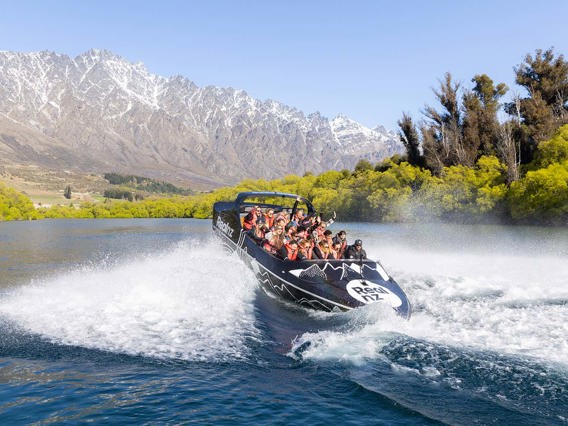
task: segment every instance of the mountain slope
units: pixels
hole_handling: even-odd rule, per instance
[[[380,129],[369,129],[341,115],[330,121],[317,113],[305,116],[301,111],[271,100],[261,101],[252,98],[243,91],[230,88],[198,87],[188,79],[178,76],[166,78],[149,73],[141,63],[133,64],[110,52],[102,50],[91,50],[73,58],[51,52],[20,53],[0,51],[0,162],[72,169],[95,173],[114,171],[148,176],[179,183],[183,182],[208,186],[233,183],[244,178],[273,178],[289,174],[318,173],[331,169],[352,168],[361,157],[376,161],[402,150],[394,135]]]

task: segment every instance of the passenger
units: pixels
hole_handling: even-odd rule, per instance
[[[333,246],[333,234],[331,230],[327,229],[326,229],[323,234],[324,240],[327,241],[330,248]]]
[[[269,232],[267,236],[268,240],[270,237],[272,232],[278,227],[284,229],[285,225],[284,221],[279,217],[278,216],[275,220],[275,224],[271,227]]]
[[[270,208],[268,208],[264,216],[264,218],[268,227],[268,228],[272,228],[274,225],[274,221],[275,217],[274,216],[274,209]]]
[[[325,222],[320,222],[316,228],[315,227],[315,232],[317,236],[316,241],[321,241],[325,239],[324,237],[324,233],[326,230],[326,226],[327,226]]]
[[[247,231],[247,232],[251,237],[251,238],[259,244],[261,244],[264,242],[266,233],[268,229],[265,223],[259,223],[255,226],[254,226],[252,230]]]
[[[315,246],[313,250],[313,258],[316,259],[332,259],[333,257],[328,243],[324,240],[322,240],[316,245]]]
[[[258,217],[262,216],[262,211],[260,207],[258,206],[254,206],[244,218],[243,224],[243,228],[248,231],[252,229],[256,224]]]
[[[293,261],[297,259],[298,251],[298,244],[296,240],[290,240],[284,244],[280,250],[280,254],[282,258],[286,260],[286,259],[291,260]]]
[[[341,248],[341,243],[337,242],[334,242],[331,247],[332,253],[334,259],[342,259],[343,257],[343,251]]]
[[[301,226],[298,226],[296,231],[296,235],[298,239],[305,239],[308,235],[307,231],[305,227],[300,225]]]
[[[301,226],[305,227],[306,229],[310,229],[314,224],[315,219],[315,215],[313,214],[311,215],[304,216],[304,218],[298,223],[300,227]]]
[[[312,259],[312,246],[311,242],[307,239],[302,239],[299,244],[298,247],[298,251],[297,260],[308,260]]]
[[[355,240],[354,244],[348,247],[346,252],[345,254],[345,258],[350,259],[356,259],[358,260],[363,259],[367,259],[367,256],[365,251],[362,247],[362,242],[360,239],[356,239],[358,240]]]
[[[341,231],[337,233],[335,237],[333,239],[334,243],[338,243],[337,242],[341,243],[341,253],[345,253],[347,246],[346,232],[342,229]]]
[[[283,228],[284,228],[287,222],[286,218],[282,215],[279,215],[275,218],[273,227],[277,226],[281,226]]]
[[[264,245],[264,248],[271,253],[277,254],[282,247],[284,243],[284,232],[283,228],[276,226],[270,234],[269,238],[267,234],[267,240]]]
[[[315,212],[310,215],[304,217],[304,220],[299,224],[307,228],[308,232],[312,232],[323,223],[325,227],[329,226],[334,223],[334,219],[336,218],[336,214],[337,213],[333,212],[333,216],[329,220],[324,222],[321,217],[322,216],[318,213]]]
[[[286,226],[285,228],[286,232],[285,236],[285,240],[289,241],[290,240],[296,240],[297,228],[294,224],[293,226],[293,222],[289,222]]]
[[[304,209],[302,208],[300,208],[296,210],[294,214],[291,218],[291,221],[294,221],[297,225],[301,224],[304,219]]]

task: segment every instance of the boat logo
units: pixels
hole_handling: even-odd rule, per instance
[[[368,304],[384,300],[388,302],[394,308],[395,308],[403,304],[399,297],[394,294],[387,289],[377,284],[359,280],[352,280],[347,284],[346,288],[349,294],[358,301]]]
[[[228,223],[222,220],[220,216],[217,217],[216,225],[220,230],[230,238],[232,238],[234,230],[231,227]]]

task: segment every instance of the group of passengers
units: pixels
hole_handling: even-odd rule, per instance
[[[267,208],[265,212],[258,206],[254,206],[244,218],[243,227],[255,241],[267,251],[284,259],[295,260],[328,259],[366,259],[366,254],[359,239],[352,245],[347,245],[346,233],[343,229],[335,235],[327,227],[333,223],[336,215],[324,222],[319,214],[305,215],[302,208],[296,209],[292,216],[283,212],[276,214],[273,208]]]

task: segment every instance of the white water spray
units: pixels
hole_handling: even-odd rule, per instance
[[[170,252],[157,254],[115,266],[101,265],[95,268],[85,268],[15,289],[0,299],[0,316],[10,320],[22,329],[57,343],[143,356],[196,360],[234,359],[248,356],[246,338],[256,335],[253,302],[256,283],[254,277],[239,260],[222,252],[218,245],[192,246],[180,244]]]
[[[387,269],[407,293],[415,311],[410,321],[403,321],[378,305],[371,305],[357,312],[350,312],[352,326],[340,331],[324,331],[302,335],[293,350],[309,340],[312,344],[303,352],[302,357],[317,359],[337,359],[357,363],[379,357],[381,348],[392,340],[394,333],[440,344],[482,351],[488,350],[503,354],[540,359],[545,362],[568,364],[568,271],[562,250],[557,253],[518,248],[513,253],[487,247],[480,251],[474,252],[465,247],[438,249],[397,244],[384,246],[381,242],[367,239],[367,251],[372,258],[377,253]]]

